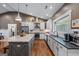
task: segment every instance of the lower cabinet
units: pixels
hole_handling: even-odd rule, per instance
[[[67,48],[66,48],[60,44],[50,37],[48,37],[48,44],[51,50],[54,54],[56,56],[67,56]]]
[[[53,52],[55,56],[79,56],[79,49],[68,49],[61,44],[59,43],[54,39],[48,36],[48,44],[52,52]]]
[[[54,44],[53,48],[52,46],[54,55],[56,55],[57,57],[58,53],[58,48],[57,43],[54,39],[53,42],[53,46]]]
[[[79,56],[79,49],[68,49],[68,56]]]
[[[34,39],[33,37],[29,42],[9,42],[9,50],[8,55],[11,56],[31,56],[32,54],[32,47]]]
[[[67,48],[66,48],[60,44],[58,44],[58,56],[67,56]]]

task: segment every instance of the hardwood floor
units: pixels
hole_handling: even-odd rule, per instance
[[[32,51],[32,55],[35,56],[54,56],[54,55],[50,50],[47,45],[45,41],[41,39],[39,39],[35,40],[35,42],[33,44]]]

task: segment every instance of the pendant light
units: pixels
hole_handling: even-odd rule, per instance
[[[18,14],[16,18],[14,19],[17,21],[21,22],[22,20],[21,16],[20,18],[19,7],[19,2],[18,5]]]

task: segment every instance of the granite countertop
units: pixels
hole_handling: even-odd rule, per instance
[[[69,42],[64,41],[64,38],[57,37],[55,36],[49,35],[49,37],[50,37],[62,45],[68,49],[79,49],[79,46],[76,45]]]
[[[34,36],[34,34],[27,34],[26,36],[20,37],[19,35],[11,37],[5,37],[4,39],[0,40],[2,42],[29,42]]]

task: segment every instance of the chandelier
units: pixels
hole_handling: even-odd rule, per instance
[[[16,18],[15,19],[16,21],[20,21],[21,23],[22,19],[21,16],[20,18],[19,7],[19,2],[18,4],[18,14]]]

